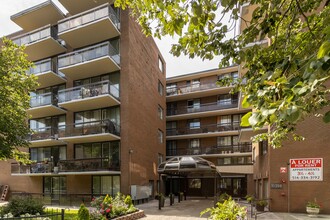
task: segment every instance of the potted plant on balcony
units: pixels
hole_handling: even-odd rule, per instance
[[[306,212],[311,215],[315,215],[319,214],[320,210],[320,206],[317,202],[315,198],[314,201],[308,201],[306,207]]]
[[[268,204],[269,203],[265,200],[258,200],[256,203],[256,210],[259,211],[264,211],[264,209]]]

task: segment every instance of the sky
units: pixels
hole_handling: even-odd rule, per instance
[[[166,67],[167,77],[171,77],[194,72],[217,68],[221,58],[219,57],[214,58],[212,61],[207,60],[203,61],[199,58],[189,59],[189,57],[181,55],[180,57],[176,57],[172,56],[169,52],[172,44],[176,43],[177,39],[167,36],[160,39],[155,39],[156,43],[162,54],[164,58],[166,63]],[[22,29],[10,20],[10,16],[28,8],[35,5],[47,1],[45,0],[0,0],[1,7],[0,8],[0,37],[10,34],[17,31]],[[61,10],[66,11],[60,4],[57,0],[53,0],[54,3],[59,6]]]

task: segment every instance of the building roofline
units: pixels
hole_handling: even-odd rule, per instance
[[[175,79],[179,80],[180,78],[184,78],[197,75],[200,74],[208,73],[216,71],[224,70],[229,68],[238,67],[238,65],[236,64],[234,65],[233,65],[221,68],[216,68],[205,70],[194,72],[189,73],[176,76],[171,77],[167,77],[166,79],[167,81],[170,80],[168,81],[177,80]]]

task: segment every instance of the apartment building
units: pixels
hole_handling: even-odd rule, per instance
[[[241,117],[250,110],[240,108],[240,95],[230,93],[232,87],[221,87],[216,84],[217,80],[226,77],[238,78],[238,66],[231,66],[226,68],[210,70],[183,75],[175,77],[167,78],[166,91],[167,112],[166,121],[166,157],[182,156],[186,155],[199,156],[214,163],[217,167],[217,170],[221,172],[221,178],[217,183],[217,191],[230,194],[234,197],[241,197],[253,191],[252,147],[250,141],[243,143],[238,143]],[[176,193],[179,189],[187,188],[187,196],[213,196],[214,192],[214,179],[201,176],[198,178],[193,178],[182,181],[178,178],[172,178],[172,191]],[[169,193],[170,181],[166,181],[167,191]]]
[[[305,137],[305,141],[296,141],[290,140],[283,142],[281,148],[275,149],[265,141],[258,143],[253,143],[252,152],[253,150],[253,173],[254,187],[253,194],[259,199],[267,199],[269,204],[269,210],[277,212],[306,212],[306,205],[308,201],[315,201],[322,206],[321,213],[330,213],[330,193],[329,189],[330,175],[330,167],[328,163],[330,159],[330,151],[328,145],[330,139],[329,135],[330,125],[323,122],[321,118],[317,118],[314,116],[309,116],[297,126],[297,133]],[[241,8],[241,16],[247,21],[251,20],[252,14],[257,6],[246,3]],[[240,131],[240,141],[243,142],[247,141],[257,133],[246,127]],[[246,26],[246,22],[241,22],[239,30],[243,30]],[[266,128],[257,132],[272,132],[272,128]],[[269,43],[267,39],[256,43],[267,45]],[[244,74],[244,69],[240,68],[240,74]],[[320,112],[321,114],[326,112]]]
[[[166,66],[161,54],[152,38],[147,38],[141,33],[139,25],[130,16],[128,11],[122,11],[112,5],[112,1],[100,0],[96,1],[84,0],[59,0],[69,13],[65,14],[51,1],[49,0],[11,16],[12,21],[23,29],[8,36],[14,42],[19,45],[25,45],[29,60],[33,61],[35,66],[28,71],[38,77],[39,86],[36,91],[31,91],[31,108],[27,111],[32,117],[28,119],[30,127],[34,132],[28,137],[31,142],[29,152],[34,163],[26,165],[10,162],[1,162],[0,171],[0,185],[9,185],[12,194],[24,192],[43,198],[46,203],[65,205],[70,204],[76,199],[79,204],[82,200],[89,201],[94,196],[109,194],[114,195],[118,192],[129,194],[132,185],[136,188],[143,187],[150,190],[148,195],[152,196],[157,188],[157,166],[165,157],[165,112],[162,110],[166,108],[165,84]]]

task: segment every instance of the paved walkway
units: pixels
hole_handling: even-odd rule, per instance
[[[169,199],[165,199],[165,207],[158,211],[158,200],[154,200],[144,204],[137,205],[138,208],[144,210],[146,217],[142,219],[144,220],[188,220],[207,219],[207,215],[200,217],[200,212],[205,209],[213,206],[213,200],[209,199],[197,198],[187,198],[187,200],[180,203],[178,203],[176,198],[174,205],[170,206]],[[257,215],[256,219],[265,220],[302,220],[325,219],[330,219],[330,215],[318,215],[317,217],[313,216],[308,216],[308,214],[300,213],[281,213],[265,212]],[[248,216],[250,220],[250,216]]]

